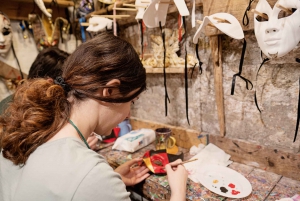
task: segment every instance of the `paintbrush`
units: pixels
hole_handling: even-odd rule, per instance
[[[178,164],[179,165],[180,165],[191,162],[198,160],[198,158],[194,158],[196,159],[192,159],[190,160],[184,161]]]
[[[174,167],[178,167],[176,166],[180,165],[191,162],[198,160],[198,158],[194,158],[196,159],[193,159],[185,161],[182,162],[177,165],[171,166]],[[164,167],[163,169],[165,169]]]

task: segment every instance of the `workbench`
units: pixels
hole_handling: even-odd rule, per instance
[[[186,200],[203,200],[207,201],[226,200],[236,200],[259,201],[274,201],[282,198],[291,197],[296,194],[300,194],[300,181],[295,180],[270,172],[250,166],[235,162],[228,166],[245,176],[250,182],[252,186],[252,192],[248,197],[241,199],[236,199],[226,198],[213,193],[200,184],[192,181],[188,178],[187,187]],[[134,189],[145,198],[149,200],[170,200],[170,190],[166,176],[161,176],[151,175]],[[104,156],[112,167],[115,168],[127,161],[137,157],[142,157],[147,150],[155,149],[153,143],[133,153],[125,152],[124,151],[112,150],[111,146],[101,149],[98,153]],[[189,150],[184,148],[179,147],[179,152],[184,152],[184,160],[188,160],[192,157],[189,153]]]

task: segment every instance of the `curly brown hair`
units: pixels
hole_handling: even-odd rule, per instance
[[[54,136],[68,120],[70,112],[70,104],[67,100],[64,94],[64,90],[58,85],[54,85],[52,81],[44,79],[39,79],[35,80],[28,80],[18,87],[18,89],[14,95],[13,101],[0,119],[0,124],[3,130],[2,133],[1,147],[4,148],[2,152],[4,157],[10,160],[15,164],[24,164],[31,153],[39,146]]]
[[[14,96],[13,101],[0,120],[1,133],[0,134],[0,145],[3,149],[2,153],[4,157],[10,160],[16,165],[24,165],[31,153],[41,145],[49,140],[68,122],[72,105],[68,100],[70,96],[76,102],[84,101],[85,99],[90,98],[107,102],[129,102],[146,89],[146,72],[137,54],[132,46],[127,42],[109,33],[102,33],[85,43],[79,46],[68,58],[64,63],[62,77],[64,84],[68,86],[68,90],[64,90],[62,86],[54,84],[53,81],[42,79],[34,79],[26,82],[18,88]],[[120,93],[108,98],[100,95],[103,93],[96,93],[105,88],[118,88]],[[120,85],[116,86],[107,86],[106,83],[113,79],[120,79]],[[132,95],[128,95],[137,88],[138,90]]]

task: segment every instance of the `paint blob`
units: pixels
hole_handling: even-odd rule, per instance
[[[236,195],[240,193],[239,191],[232,190],[231,194],[232,192],[232,195]]]
[[[230,188],[235,188],[235,185],[231,183],[228,185]]]
[[[220,187],[221,192],[223,193],[227,193],[228,192],[227,188],[223,187]]]

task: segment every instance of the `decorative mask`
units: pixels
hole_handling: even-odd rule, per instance
[[[148,28],[152,28],[159,27],[159,22],[161,22],[161,26],[164,26],[166,21],[167,14],[169,5],[169,1],[163,2],[165,3],[160,3],[160,0],[153,0],[147,8],[143,16],[143,20],[145,24]],[[184,0],[175,0],[174,2],[181,16],[189,16],[189,12],[187,8],[186,4]]]
[[[198,39],[200,36],[202,31],[204,34],[206,25],[210,25],[214,26],[225,34],[235,39],[242,39],[244,38],[244,34],[241,26],[239,22],[235,17],[230,14],[226,13],[216,13],[209,16],[205,16],[202,23],[196,32],[193,39],[193,43],[196,44],[198,43]]]
[[[11,46],[12,42],[12,32],[11,27],[10,20],[4,13],[0,12],[0,47],[0,54],[4,54],[8,52]]]
[[[259,0],[255,10],[266,15],[266,18],[261,17],[260,15],[254,14],[254,25],[255,35],[257,39],[259,45],[262,51],[268,58],[272,58],[281,57],[285,55],[296,47],[300,40],[300,0],[278,0],[275,5],[273,9],[266,0]],[[290,10],[291,14],[286,13],[277,6],[279,5]]]
[[[145,24],[148,28],[152,28],[159,27],[159,22],[161,22],[161,26],[164,26],[166,21],[166,18],[168,10],[169,4],[159,4],[160,0],[153,0],[147,8],[143,16],[143,20]]]
[[[93,18],[92,16],[89,20],[90,25],[86,30],[90,32],[96,32],[105,31],[106,29],[111,30],[112,28],[113,21],[107,18],[102,17],[98,17],[94,16]]]
[[[141,1],[143,0],[136,0],[135,3],[136,6],[140,6],[136,8],[138,9],[137,14],[135,18],[135,19],[140,20],[138,19],[143,19],[143,16],[145,12],[145,8],[143,7],[147,7],[149,4],[150,3],[145,3]]]

